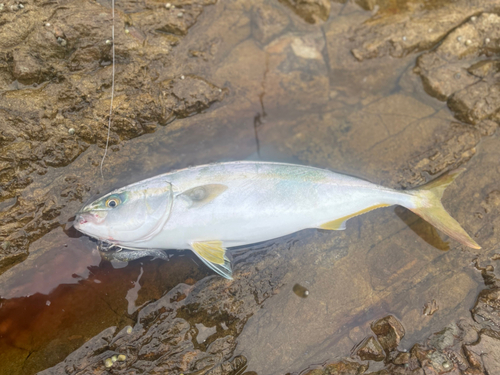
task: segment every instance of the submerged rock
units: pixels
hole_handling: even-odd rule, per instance
[[[370,337],[364,341],[361,345],[356,354],[363,360],[367,360],[382,361],[385,357],[384,349],[382,347],[374,337]]]
[[[494,289],[488,289],[481,291],[478,297],[476,304],[472,310],[472,313],[475,321],[482,324],[482,325],[498,331],[500,332],[500,289],[496,288]]]
[[[330,1],[326,0],[278,0],[287,5],[299,16],[309,23],[314,24],[328,19],[330,11]]]
[[[384,350],[390,351],[396,348],[405,334],[405,331],[401,323],[394,317],[394,316],[390,315],[375,322],[371,326],[372,331],[377,335],[377,338]]]
[[[496,114],[500,109],[500,88],[497,81],[498,71],[497,65],[498,61],[492,58],[500,52],[497,42],[500,40],[500,17],[492,13],[484,13],[477,16],[473,16],[448,35],[437,48],[420,56],[417,61],[417,66],[415,70],[422,78],[425,90],[431,95],[441,100],[446,100],[450,108],[460,120],[468,123],[475,124],[487,119],[497,119]],[[490,59],[485,60],[485,56]]]
[[[386,56],[402,57],[410,53],[422,51],[431,48],[437,44],[453,30],[471,18],[482,12],[494,11],[499,4],[498,0],[485,2],[480,0],[460,0],[451,2],[440,1],[433,5],[424,2],[412,4],[401,9],[395,9],[388,6],[383,8],[373,17],[358,28],[354,36],[354,41],[357,46],[352,49],[352,54],[360,61]],[[468,39],[463,39],[464,44]]]

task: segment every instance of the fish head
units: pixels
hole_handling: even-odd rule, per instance
[[[139,244],[150,239],[160,232],[169,218],[173,202],[173,195],[172,186],[168,181],[156,180],[151,179],[124,187],[113,191],[85,206],[77,213],[74,223],[74,227],[83,233],[100,240],[110,242],[115,244],[130,243],[130,242]]]

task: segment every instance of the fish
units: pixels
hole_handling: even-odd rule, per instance
[[[440,201],[444,191],[465,169],[459,169],[450,172],[420,187],[409,190],[397,190],[377,185],[362,179],[324,169],[300,165],[271,162],[237,161],[211,164],[186,168],[159,175],[115,190],[84,206],[75,216],[74,227],[80,232],[138,257],[158,254],[166,249],[191,250],[210,268],[227,279],[232,279],[232,269],[228,248],[247,245],[281,237],[308,228],[316,228],[326,230],[344,230],[349,219],[381,207],[400,205],[414,212],[435,227],[463,245],[476,249],[481,248],[445,209]]]

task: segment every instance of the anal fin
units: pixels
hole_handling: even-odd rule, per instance
[[[348,218],[341,218],[322,224],[319,228],[327,230],[345,230],[346,228],[346,222]]]
[[[191,245],[193,250],[198,257],[210,268],[222,276],[228,279],[232,279],[232,271],[230,261],[226,253],[226,249],[223,247],[222,241],[201,241],[199,242],[193,242]]]
[[[345,230],[346,228],[346,221],[351,218],[373,210],[382,207],[391,206],[388,204],[378,204],[364,209],[349,215],[330,221],[319,226],[318,228],[328,230]]]

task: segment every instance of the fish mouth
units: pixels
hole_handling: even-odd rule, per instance
[[[88,221],[83,215],[85,214],[80,213],[78,214],[77,214],[74,221],[73,220],[73,225],[76,229],[80,230],[81,226],[89,222]]]
[[[96,223],[96,218],[93,214],[84,212],[79,212],[81,213],[76,214],[75,221],[74,219],[73,225],[76,229],[81,230],[82,226],[88,223]]]

